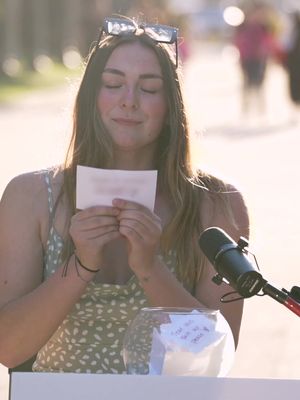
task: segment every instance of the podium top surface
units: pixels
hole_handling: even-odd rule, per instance
[[[300,380],[264,379],[228,378],[188,377],[162,376],[122,375],[82,374],[70,373],[47,373],[13,372],[11,376],[10,389],[10,400],[61,400],[112,400],[116,399],[145,400],[164,400],[169,398],[173,400],[261,400],[269,399],[280,400],[286,396],[290,398],[298,398],[300,391]]]

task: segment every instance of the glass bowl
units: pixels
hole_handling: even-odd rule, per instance
[[[229,325],[219,310],[178,308],[142,308],[129,326],[124,336],[123,349],[123,357],[126,368],[127,374],[158,375],[195,376],[208,376],[221,377],[227,375],[233,363],[235,351],[234,339]]]

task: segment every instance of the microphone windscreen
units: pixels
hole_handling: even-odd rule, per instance
[[[221,248],[225,245],[231,244],[235,244],[232,239],[228,236],[226,232],[220,228],[216,227],[210,227],[203,231],[199,239],[199,244],[202,251],[212,264],[214,264],[216,255],[217,255]]]

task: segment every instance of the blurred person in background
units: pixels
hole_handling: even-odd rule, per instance
[[[267,68],[267,64],[271,56],[273,56],[277,46],[275,37],[272,30],[268,16],[268,8],[262,4],[257,5],[252,5],[245,13],[245,19],[243,23],[237,27],[234,37],[234,43],[239,51],[241,72],[243,80],[242,93],[242,109],[244,113],[253,110],[260,113],[264,111],[265,107],[265,103],[263,89]]]
[[[288,75],[289,88],[289,92],[290,98],[292,102],[295,107],[295,112],[293,117],[300,121],[300,12],[295,12],[292,16],[292,29],[290,38],[287,45],[286,52],[285,64]]]
[[[219,226],[236,240],[249,234],[248,214],[241,193],[229,184],[192,166],[190,155],[190,134],[182,94],[177,48],[177,32],[175,28],[156,25],[139,27],[133,20],[107,18],[100,36],[89,56],[75,103],[73,134],[64,165],[18,176],[8,184],[0,204],[0,362],[11,369],[34,356],[33,371],[93,373],[126,373],[122,355],[122,344],[125,331],[140,309],[147,306],[220,309],[230,326],[237,347],[244,302],[221,303],[220,298],[232,290],[226,284],[216,285],[211,280],[216,273],[199,248],[198,239],[203,230],[210,226]],[[99,205],[83,210],[76,209],[76,165],[98,168],[129,170],[158,170],[158,180],[154,211],[134,202],[115,198],[110,206]]]

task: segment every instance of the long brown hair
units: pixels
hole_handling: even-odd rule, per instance
[[[193,171],[190,150],[190,135],[181,88],[181,80],[175,65],[174,58],[171,46],[156,42],[144,33],[116,37],[108,36],[101,41],[99,48],[94,48],[89,57],[76,99],[73,118],[73,132],[63,169],[64,179],[61,194],[66,196],[71,215],[75,214],[76,165],[82,165],[101,168],[109,168],[113,163],[113,156],[111,139],[102,122],[97,109],[97,98],[101,83],[101,75],[108,59],[115,48],[123,44],[137,41],[154,51],[159,61],[162,72],[168,108],[168,118],[162,130],[157,148],[156,160],[156,167],[158,171],[158,185],[167,193],[174,212],[170,221],[164,229],[161,240],[161,249],[163,254],[176,250],[177,266],[176,271],[180,280],[190,286],[200,278],[203,262],[202,256],[198,244],[198,238],[203,228],[201,224],[200,212],[202,202],[211,197],[213,203],[223,205],[225,210],[228,209],[220,194],[225,189],[225,185],[217,179],[198,171]],[[68,257],[72,251],[72,244],[70,238],[66,239],[63,256]]]

